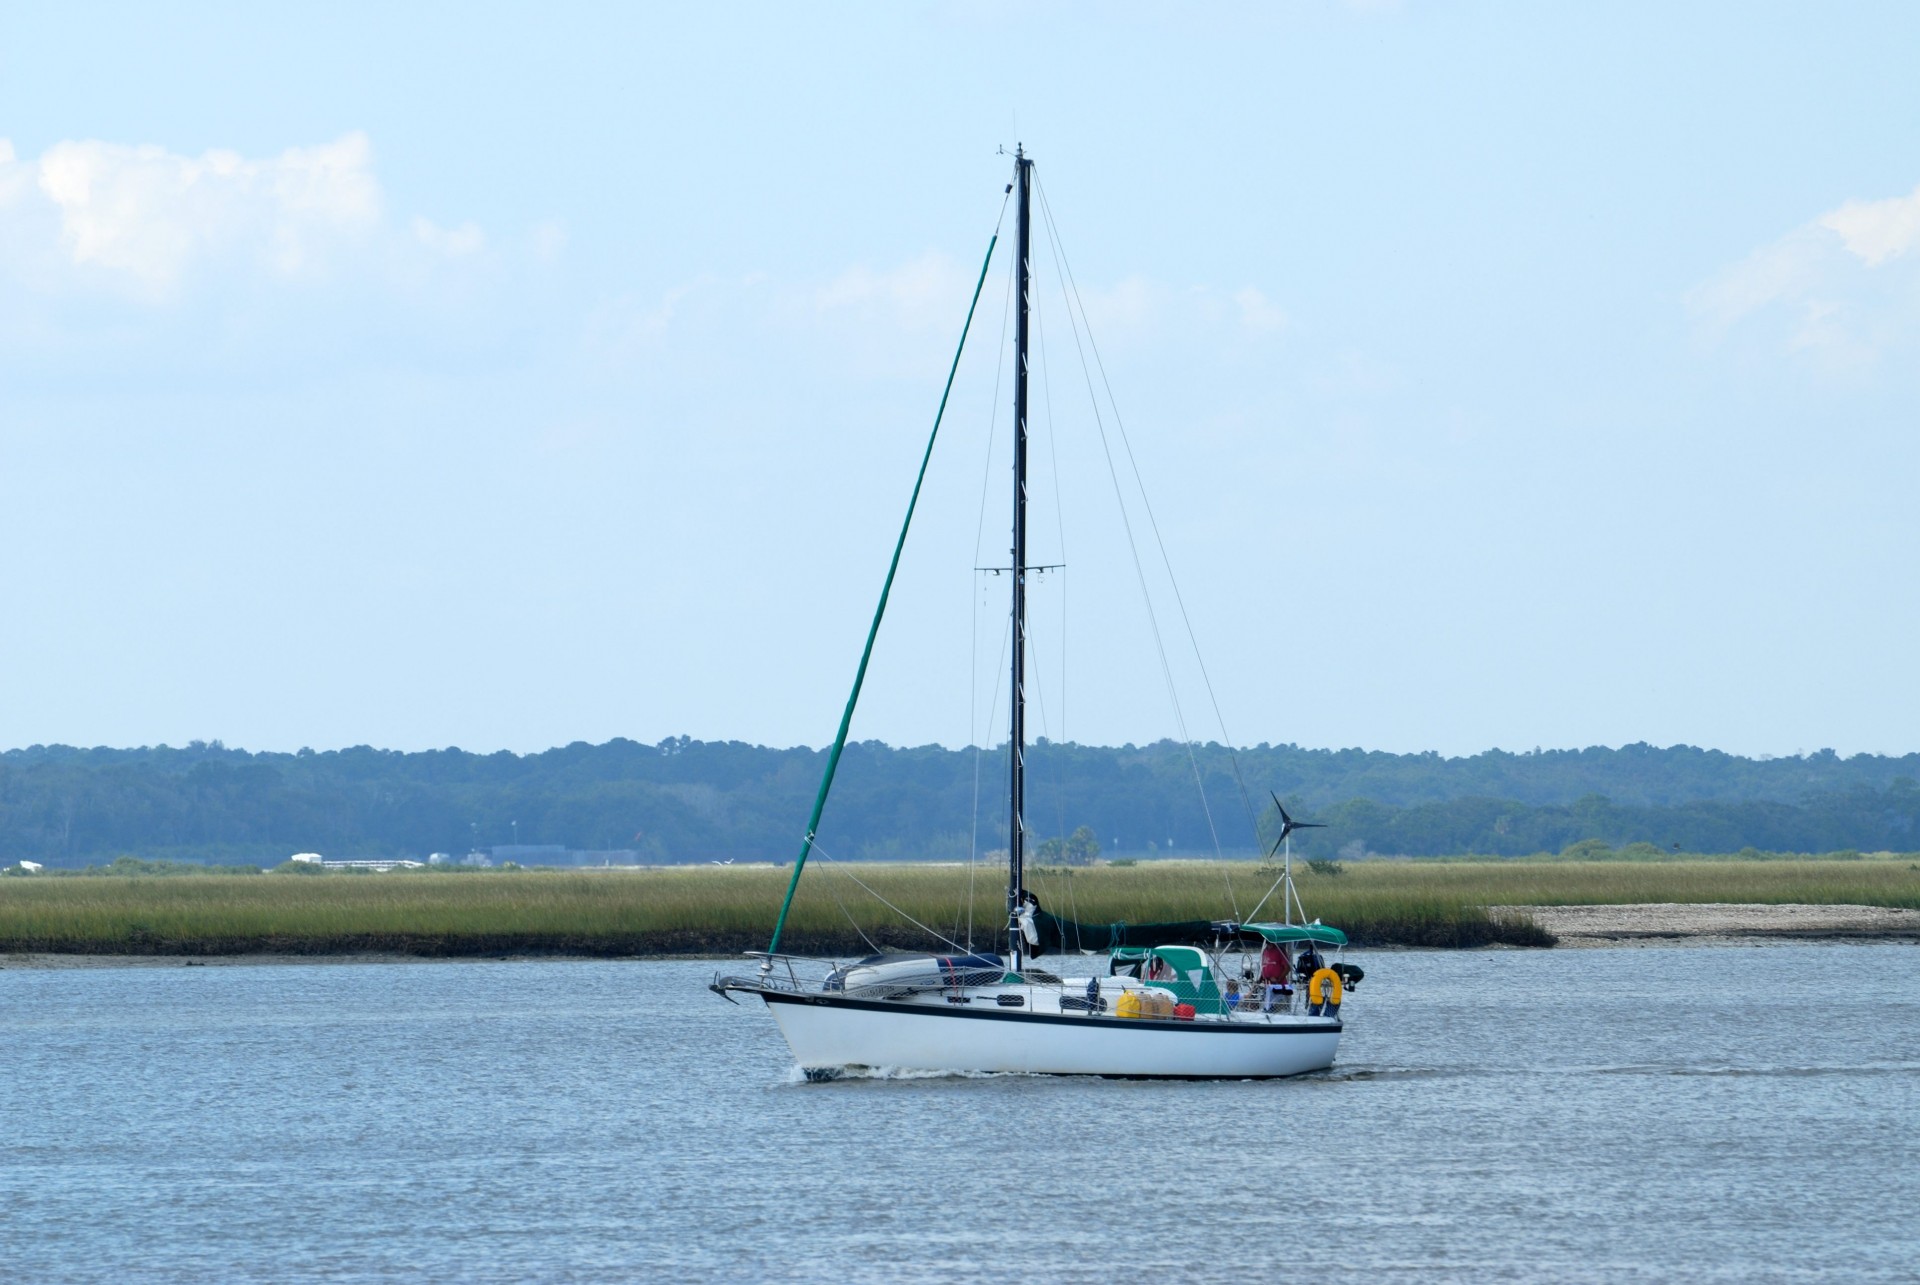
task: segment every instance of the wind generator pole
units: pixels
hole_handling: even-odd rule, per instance
[[[1026,550],[1028,361],[1030,296],[1031,160],[1016,146],[1017,222],[1016,263],[1018,305],[1015,322],[1014,424],[1011,574],[1010,803],[1008,912],[1009,916],[1009,967],[1016,972],[1021,968],[1024,949],[1020,920],[1024,881],[1024,658],[1026,638]]]
[[[1291,861],[1290,834],[1283,833],[1283,847],[1284,851],[1283,866],[1284,889],[1282,922],[1291,922],[1293,918],[1293,903],[1298,901],[1291,876]]]

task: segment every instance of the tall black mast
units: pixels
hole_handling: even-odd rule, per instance
[[[1018,970],[1025,951],[1019,921],[1024,880],[1024,657],[1026,637],[1026,553],[1028,358],[1031,275],[1030,263],[1031,161],[1017,145],[1016,154],[1017,214],[1017,242],[1016,263],[1018,303],[1015,325],[1013,496],[1011,571],[1010,805],[1008,901],[1011,968]]]

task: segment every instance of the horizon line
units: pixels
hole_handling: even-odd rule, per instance
[[[1829,747],[1786,754],[1746,754],[1678,741],[1662,746],[1646,741],[1509,750],[1495,746],[1465,754],[1447,754],[1433,749],[1400,751],[1350,746],[1304,746],[1294,742],[1259,742],[1231,747],[1217,740],[1184,741],[1170,736],[1151,741],[1104,744],[1054,740],[1042,737],[1031,743],[1030,749],[1045,745],[1097,751],[1139,751],[1165,746],[1228,751],[1235,753],[1282,750],[1333,755],[1356,753],[1401,758],[1430,758],[1441,762],[1464,761],[1490,756],[1503,756],[1521,759],[1602,751],[1616,753],[1638,748],[1661,752],[1681,750],[1757,763],[1822,759],[1850,762],[1860,758],[1897,761],[1920,756],[1920,749],[1897,753],[1863,750],[1844,755]],[[366,751],[400,755],[455,754],[486,758],[505,754],[520,760],[577,748],[600,749],[623,743],[662,751],[672,745],[733,746],[778,753],[825,754],[826,746],[778,745],[734,739],[701,740],[681,733],[652,743],[618,735],[601,742],[578,740],[534,750],[466,749],[456,745],[397,750],[363,743],[318,749],[306,745],[295,749],[249,749],[225,744],[220,738],[192,740],[177,746],[167,742],[137,745],[79,745],[62,742],[42,742],[0,749],[0,757],[54,751],[91,752],[189,751],[302,758]],[[879,746],[897,752],[936,750],[943,753],[1002,752],[1007,741],[984,745],[949,746],[939,742],[900,745],[870,737],[848,745]]]

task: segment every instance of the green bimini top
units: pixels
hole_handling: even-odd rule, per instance
[[[1266,923],[1248,923],[1241,926],[1243,932],[1256,933],[1268,942],[1279,943],[1305,940],[1337,947],[1345,947],[1348,939],[1341,930],[1320,924],[1304,925]]]

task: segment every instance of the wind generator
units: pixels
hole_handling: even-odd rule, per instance
[[[1268,853],[1268,860],[1284,848],[1283,863],[1283,876],[1286,898],[1283,902],[1283,917],[1298,909],[1303,920],[1305,916],[1304,908],[1299,901],[1291,876],[1291,859],[1290,836],[1296,829],[1313,828],[1327,828],[1326,823],[1311,823],[1295,821],[1288,813],[1275,792],[1270,790],[1270,795],[1282,820],[1281,833]]]

